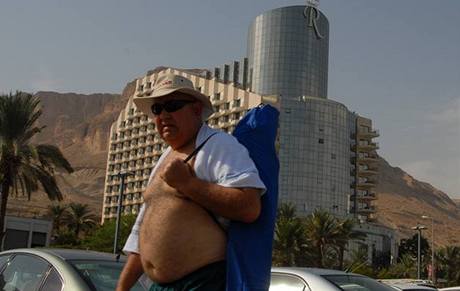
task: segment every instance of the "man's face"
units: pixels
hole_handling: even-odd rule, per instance
[[[194,139],[201,125],[201,120],[202,104],[193,97],[179,92],[175,92],[168,95],[154,100],[154,104],[159,104],[158,108],[162,109],[161,112],[154,112],[155,116],[154,120],[158,131],[163,140],[167,143],[174,149],[176,149],[186,145]]]

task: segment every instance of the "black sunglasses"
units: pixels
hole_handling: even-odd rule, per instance
[[[195,101],[189,100],[172,100],[162,103],[155,103],[151,106],[151,110],[154,115],[160,115],[163,110],[163,109],[167,112],[169,113],[178,111],[186,105],[192,103],[196,102]]]

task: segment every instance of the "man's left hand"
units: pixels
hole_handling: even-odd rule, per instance
[[[184,187],[194,175],[193,170],[190,165],[186,163],[181,159],[175,157],[170,163],[166,165],[163,171],[160,176],[168,185],[175,189],[179,191],[184,188]]]

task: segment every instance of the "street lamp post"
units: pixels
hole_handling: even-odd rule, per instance
[[[431,279],[434,283],[435,281],[435,248],[434,241],[435,243],[434,234],[434,221],[433,217],[427,216],[428,215],[423,215],[422,218],[425,219],[431,219],[432,241],[431,250],[432,248],[431,261]]]
[[[130,172],[122,172],[124,173],[119,173],[117,176],[121,178],[120,189],[120,193],[118,199],[118,206],[116,220],[115,234],[114,241],[113,253],[116,254],[118,253],[118,242],[120,223],[121,217],[122,199],[124,191],[125,178],[129,176],[134,176],[134,173]]]
[[[428,228],[422,225],[418,225],[414,227],[412,227],[413,230],[417,230],[418,232],[418,242],[417,261],[417,279],[420,279],[421,275],[420,277],[421,258],[421,231]]]

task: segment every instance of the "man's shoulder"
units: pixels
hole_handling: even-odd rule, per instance
[[[212,128],[206,125],[203,126],[205,126],[200,133],[199,137],[196,144],[200,144],[209,138],[210,139],[206,142],[210,145],[240,145],[237,139],[232,135],[228,133],[221,130]]]

